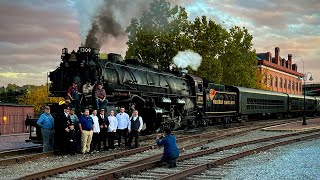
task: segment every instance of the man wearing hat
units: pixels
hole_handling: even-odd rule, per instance
[[[73,122],[72,121],[69,125],[69,129],[67,133],[68,147],[68,151],[71,155],[75,155],[77,147],[77,140],[78,142],[77,135],[76,130],[75,130]]]
[[[107,137],[107,133],[109,132],[107,132],[109,124],[108,118],[105,114],[105,109],[101,108],[99,112],[98,119],[99,119],[100,131],[100,139],[103,143],[104,147],[103,146],[104,150],[107,150],[108,148],[106,143]]]
[[[48,106],[44,106],[43,111],[45,111],[41,115],[37,122],[37,124],[41,129],[43,141],[43,152],[53,151],[54,138],[53,135],[54,123],[54,119],[50,113],[50,107]]]
[[[60,150],[61,153],[67,153],[68,147],[67,145],[68,143],[67,139],[65,138],[68,131],[68,127],[70,120],[70,114],[69,116],[70,111],[70,107],[65,104],[63,104],[59,107],[61,107],[61,113],[59,113],[60,117],[59,115],[57,119],[56,117],[55,130],[56,148]]]

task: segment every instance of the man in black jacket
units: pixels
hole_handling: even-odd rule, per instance
[[[98,117],[100,126],[100,139],[103,143],[104,147],[103,146],[104,150],[107,150],[108,148],[106,143],[107,137],[107,132],[109,124],[108,118],[105,114],[105,110],[104,109],[100,109]]]
[[[68,131],[68,126],[70,118],[69,115],[70,109],[67,105],[63,105],[62,104],[61,109],[63,109],[63,112],[59,114],[58,118],[55,119],[55,133],[56,145],[57,149],[61,151],[61,153],[67,153],[67,145],[68,143],[66,138],[65,138]]]

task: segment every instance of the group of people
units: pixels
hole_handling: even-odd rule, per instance
[[[95,99],[94,100],[94,104],[96,109],[105,108],[106,104],[107,106],[108,100],[105,98],[107,97],[106,92],[103,87],[102,83],[98,83],[96,86],[94,93],[94,98],[93,97],[93,92],[94,86],[90,84],[90,81],[87,81],[82,87],[82,92],[79,92],[78,85],[77,81],[73,82],[71,86],[69,87],[66,99],[71,102],[72,107],[76,109],[77,110],[81,110],[83,105],[84,106],[89,105],[91,100]],[[82,95],[81,99],[80,95]]]
[[[89,109],[84,109],[78,119],[75,110],[81,110],[81,104],[86,104],[92,97],[93,86],[88,82],[82,86],[82,93],[78,91],[77,83],[75,81],[68,90],[68,96],[66,99],[63,112],[58,119],[54,119],[50,112],[50,106],[45,106],[42,113],[37,122],[38,125],[41,129],[43,141],[43,152],[52,151],[54,146],[55,146],[64,153],[69,153],[73,155],[77,152],[84,154],[102,150],[101,146],[103,143],[103,150],[113,149],[115,148],[114,143],[116,135],[118,140],[117,145],[121,148],[121,140],[124,139],[124,147],[132,148],[133,137],[135,140],[134,147],[139,148],[139,133],[141,132],[143,125],[143,120],[141,116],[139,116],[137,110],[133,110],[131,118],[125,111],[125,107],[121,107],[119,112],[115,117],[115,113],[112,109],[107,116],[105,112],[105,107],[109,101],[106,98],[106,93],[101,84],[97,83],[94,95],[96,109],[90,114]],[[170,129],[164,129],[164,135],[158,135],[156,142],[159,146],[164,146],[164,153],[161,160],[168,163],[170,167],[176,167],[176,160],[179,155],[179,150],[176,144],[176,138],[172,135]],[[80,100],[80,94],[84,94]]]
[[[104,108],[99,109],[99,114],[97,110],[93,110],[90,116],[89,109],[85,109],[79,119],[72,108],[65,106],[63,112],[57,121],[55,120],[50,113],[50,107],[46,106],[43,109],[43,113],[38,120],[37,123],[41,128],[43,141],[43,151],[45,152],[53,150],[54,142],[54,132],[60,137],[56,139],[55,145],[59,148],[58,149],[71,154],[75,154],[77,151],[84,154],[102,150],[101,146],[103,143],[103,150],[115,149],[114,142],[117,133],[118,141],[118,147],[120,147],[122,138],[124,139],[124,146],[132,149],[131,145],[134,137],[135,141],[134,147],[139,148],[139,133],[141,132],[143,125],[142,117],[138,115],[138,111],[134,110],[131,117],[125,112],[125,108],[121,107],[119,112],[115,117],[115,113],[112,109],[107,116]],[[108,139],[108,145],[106,144]]]

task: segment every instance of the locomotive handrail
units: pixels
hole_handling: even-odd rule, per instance
[[[164,73],[153,71],[141,68],[138,68],[130,66],[131,69],[139,70],[147,72],[149,72],[153,73],[167,76],[170,75],[170,77],[174,77],[180,79],[185,80],[187,79],[179,76],[173,76],[171,75],[175,75],[169,72],[165,73]],[[111,62],[107,62],[104,66],[104,68],[108,68],[105,66],[108,64],[118,65],[123,67],[127,67],[128,66],[116,63]]]
[[[152,94],[165,95],[169,97],[174,97],[172,96],[177,97],[190,97],[194,98],[197,96],[187,95],[175,94],[161,93],[156,92],[152,92]],[[127,91],[129,90],[119,89],[113,89],[116,91]],[[141,91],[130,91],[133,92],[137,92],[141,93]]]

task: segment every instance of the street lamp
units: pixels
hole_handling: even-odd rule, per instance
[[[303,87],[304,86],[303,90],[304,98],[304,107],[303,116],[303,120],[302,125],[307,125],[306,118],[306,105],[305,98],[306,90],[306,86],[305,82],[307,81],[307,77],[309,73],[310,75],[310,76],[309,80],[311,81],[313,80],[312,73],[309,72],[305,74],[304,71],[304,62],[301,58],[301,60],[303,63],[303,79],[304,83]],[[298,82],[300,79],[300,75],[298,78]]]
[[[310,76],[309,80],[312,81],[313,79],[312,75],[309,71],[308,73],[304,74],[303,78],[304,84],[304,108],[303,117],[303,121],[302,125],[307,125],[306,118],[306,101],[305,103],[306,99],[305,101],[306,91],[306,86],[305,82],[306,84],[308,74],[310,74]]]

